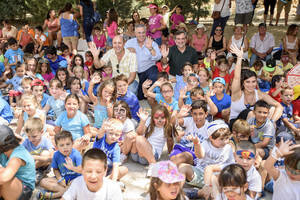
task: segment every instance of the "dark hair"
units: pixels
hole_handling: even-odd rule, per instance
[[[241,80],[240,85],[241,83],[241,87],[242,91],[244,88],[243,83],[244,85],[244,81],[252,77],[255,77],[257,80],[257,75],[254,71],[247,69],[242,69],[241,72]]]
[[[157,77],[157,79],[163,78],[167,80],[169,80],[169,76],[167,72],[158,72]]]
[[[149,22],[150,21],[146,18],[141,18],[140,21],[142,21],[144,24],[148,24]],[[136,27],[135,26],[135,28],[136,28]]]
[[[243,59],[241,65],[242,69],[245,69],[250,68],[250,64],[248,60],[249,59]]]
[[[85,5],[89,6],[93,6],[92,1],[90,0],[81,0]]]
[[[128,105],[125,101],[121,100],[117,101],[116,101],[113,106],[113,108],[118,107],[120,105],[126,109],[126,117],[131,119],[132,118],[130,109]],[[114,111],[113,114],[113,119],[115,116],[114,115]]]
[[[1,140],[3,144],[1,145],[0,146],[0,153],[3,153],[15,148],[18,147],[21,141],[20,139],[15,136],[13,130],[9,127],[5,125],[0,125],[2,134],[4,132],[9,132],[8,134],[4,134],[6,138],[1,138]]]
[[[192,63],[187,61],[187,62],[184,63],[181,70],[183,73],[183,71],[185,67],[186,66],[190,66],[193,70],[193,66]]]
[[[69,75],[67,69],[65,68],[59,68],[56,72],[55,77],[56,79],[60,79],[58,77],[58,72],[62,71],[65,72],[66,76],[66,83],[69,78]]]
[[[202,88],[198,86],[199,87],[194,87],[190,92],[190,96],[193,97],[191,96],[196,96],[197,94],[201,94],[199,95],[204,96],[204,92]]]
[[[187,37],[187,33],[184,31],[179,30],[175,32],[174,37],[175,39],[178,35],[182,34],[186,35],[184,36]]]
[[[67,87],[70,91],[71,93],[71,86],[74,81],[77,80],[79,81],[80,88],[82,88],[81,82],[79,78],[77,77],[70,77],[67,81]]]
[[[249,150],[253,151],[253,152],[256,156],[256,148],[254,144],[249,141],[246,141],[245,140],[238,142],[236,145],[236,149],[239,150]]]
[[[263,67],[263,61],[262,63],[261,59],[257,59],[253,64],[253,66],[258,66]]]
[[[107,26],[110,26],[114,20],[118,25],[118,15],[115,9],[114,8],[110,8],[112,9],[109,9],[108,13],[108,17]]]
[[[131,17],[132,18],[132,22],[135,23],[136,23],[133,16],[136,12],[138,16],[140,19],[140,16],[137,10],[134,10]]]
[[[276,60],[274,59],[268,59],[266,62],[266,66],[273,67],[277,66],[276,65]]]
[[[70,3],[66,3],[63,9],[60,10],[59,15],[65,12],[73,10],[72,9],[72,4]]]
[[[271,88],[275,88],[276,87],[276,83],[279,82],[280,82],[280,81],[283,76],[281,75],[275,75],[272,77],[271,84]]]
[[[262,100],[258,100],[255,104],[254,106],[254,110],[256,110],[257,107],[263,107],[268,109],[269,111],[270,107],[270,106],[266,101]]]
[[[107,157],[105,153],[100,149],[96,148],[91,148],[93,149],[90,149],[84,153],[82,160],[82,167],[84,167],[85,162],[88,160],[97,160],[101,161],[104,165],[105,170],[107,167]]]
[[[75,60],[78,56],[81,60],[81,67],[84,68],[84,59],[82,55],[78,54],[76,54],[73,58],[71,64],[71,70],[72,72],[75,65]]]
[[[19,60],[16,64],[15,70],[19,69],[18,68],[22,67],[23,64],[22,64]]]
[[[183,6],[179,4],[179,5],[176,6],[176,7],[181,9],[182,11],[183,7]]]
[[[247,176],[246,172],[244,168],[238,164],[232,164],[227,166],[221,171],[221,172],[218,179],[219,186],[222,188],[227,186],[231,187],[229,186],[243,187],[247,182]]]
[[[34,44],[35,43],[31,42],[29,43],[25,46],[24,53],[25,54],[33,54],[34,52]]]
[[[207,103],[203,100],[198,100],[194,101],[191,105],[191,110],[199,109],[203,109],[206,113],[207,111]]]
[[[119,75],[114,78],[115,82],[116,85],[117,81],[123,81],[127,83],[128,83],[128,79],[126,75],[122,74]]]
[[[298,27],[299,26],[295,24],[291,24],[288,28],[286,34],[287,35],[292,35]]]
[[[10,46],[16,44],[17,44],[17,40],[15,38],[11,37],[8,39],[8,45]]]
[[[56,134],[55,135],[54,140],[55,138],[55,143],[57,146],[57,144],[59,140],[69,138],[73,143],[73,138],[71,133],[68,131],[67,131],[64,130]]]
[[[66,44],[62,43],[60,49],[62,52],[63,52],[68,49],[69,51],[69,48]]]
[[[92,52],[88,50],[88,51],[85,52],[85,56],[87,56],[87,55],[91,57],[92,57],[93,61],[94,59]]]
[[[57,55],[57,49],[53,46],[49,46],[45,51],[45,55],[49,54],[53,55]]]
[[[65,105],[66,103],[69,99],[73,99],[77,100],[78,104],[80,103],[80,100],[77,94],[70,94],[66,97],[65,101]]]
[[[300,164],[299,165],[300,159],[300,147],[298,147],[293,149],[294,152],[291,154],[285,157],[284,164],[288,167],[292,169],[300,170],[299,168]]]
[[[54,12],[54,9],[50,9],[47,14],[46,19],[50,20],[48,19],[50,19],[50,14],[53,10]]]
[[[39,25],[35,27],[35,29],[41,32],[43,32],[43,30],[42,26]]]

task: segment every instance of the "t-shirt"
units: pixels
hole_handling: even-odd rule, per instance
[[[18,61],[22,63],[23,63],[24,52],[19,48],[17,50],[9,49],[5,52],[4,57],[8,59],[8,63],[10,64],[14,63]],[[17,66],[13,65],[11,67],[12,69],[16,69],[14,68]]]
[[[41,151],[48,150],[46,151],[53,150],[54,148],[54,147],[49,139],[42,135],[40,143],[36,146],[35,146],[30,142],[28,138],[26,138],[24,142],[22,144],[27,150],[31,155],[39,155],[43,152]]]
[[[0,98],[0,117],[1,117],[8,121],[9,124],[13,118],[13,115],[12,110],[9,104],[1,97]]]
[[[25,148],[25,147],[21,145],[19,146],[18,146],[14,149],[13,150],[9,158],[3,153],[0,154],[0,164],[4,167],[6,167],[9,162],[12,158],[18,158],[24,161],[25,163],[25,165],[20,167],[16,173],[15,176],[16,177],[25,185],[33,190],[35,187],[35,182],[36,174],[35,167],[35,163],[33,158]]]
[[[60,67],[60,62],[64,61],[65,63],[66,61],[67,60],[63,57],[59,55],[57,55],[57,59],[54,61],[53,61],[45,56],[45,58],[47,58],[49,62],[50,66],[51,69],[53,74],[55,75],[57,70],[62,67]]]
[[[101,128],[103,121],[104,120],[108,118],[107,109],[107,107],[98,103],[94,108],[94,116],[95,120],[94,127],[99,128]]]
[[[228,85],[230,83],[231,79],[230,78],[230,74],[229,73],[225,73],[227,74],[223,77],[224,76],[220,76],[220,69],[217,67],[216,67],[213,73],[213,78],[211,79],[217,78],[215,77],[220,77],[224,78],[225,81]]]
[[[270,151],[273,147],[275,143],[275,128],[272,122],[267,118],[264,124],[263,124],[259,127],[258,128],[256,124],[256,120],[254,117],[247,120],[250,126],[253,125],[255,126],[254,131],[254,135],[251,135],[251,141],[254,143],[258,143],[263,141],[265,137],[266,138],[270,138],[270,141],[267,146]]]
[[[222,99],[220,100],[217,99],[216,95],[212,96],[211,95],[211,99],[215,105],[216,105],[218,109],[218,113],[221,113],[223,109],[224,110],[228,108],[230,108],[231,104],[231,96],[230,96],[225,93],[224,94],[224,95]]]
[[[83,176],[80,176],[73,181],[71,185],[65,193],[64,192],[63,199],[66,200],[80,200],[84,199],[91,200],[123,200],[121,189],[117,183],[107,178],[103,178],[103,183],[101,188],[96,192],[92,192],[88,189],[84,180]]]
[[[106,39],[105,34],[101,34],[100,39],[98,39],[97,35],[95,35],[93,36],[93,40],[97,48],[104,48],[106,43]]]
[[[253,11],[253,7],[252,2],[251,0],[236,0],[236,13],[238,14],[249,13]]]
[[[114,21],[110,24],[111,25],[107,27],[107,31],[108,35],[112,40],[114,38],[116,34],[115,31],[117,30],[118,26],[116,22]]]
[[[279,128],[280,132],[286,130],[287,132],[288,128],[285,125],[283,121],[283,119],[288,119],[289,122],[292,123],[294,122],[293,115],[293,104],[287,105],[282,102],[281,103],[281,104],[283,108],[283,112],[279,120],[278,119],[276,123],[278,130]]]
[[[178,101],[173,97],[172,96],[172,101],[171,103],[167,103],[161,93],[156,93],[156,94],[155,98],[158,104],[165,106],[168,110],[171,115],[173,112],[174,111],[179,110],[178,103]]]
[[[107,158],[107,163],[109,167],[112,167],[113,165],[113,163],[120,163],[120,154],[121,154],[119,145],[117,142],[110,144],[109,144],[105,141],[106,139],[106,134],[101,138],[99,139],[97,136],[96,139],[93,145],[93,148],[97,148],[100,149],[106,154]]]
[[[184,83],[183,76],[177,75],[176,76],[176,83],[174,89],[174,96],[176,100],[178,100],[180,95],[180,90],[182,89],[187,85],[185,81]]]
[[[58,169],[62,177],[65,179],[66,183],[68,183],[74,179],[79,176],[81,176],[81,174],[79,174],[66,168],[64,165],[66,162],[65,158],[66,158],[60,151],[56,151],[53,156],[52,163],[51,165],[53,169]],[[70,155],[68,157],[73,161],[73,165],[76,167],[81,165],[82,161],[82,157],[79,151],[75,149],[72,149],[72,151]]]
[[[126,134],[132,131],[135,131],[135,127],[134,123],[131,119],[127,118],[123,124],[123,128],[121,138],[120,136],[120,141],[123,141]]]
[[[273,196],[272,200],[278,200],[291,199],[296,200],[300,199],[300,194],[299,190],[300,186],[300,181],[295,181],[290,179],[287,174],[285,170],[280,170],[280,174],[277,180],[275,181],[274,182]]]
[[[55,120],[59,115],[60,117],[60,115],[65,109],[64,101],[60,99],[54,99],[54,97],[52,96],[50,96],[47,101],[46,104],[46,105],[50,106],[50,107],[53,111],[55,115]]]
[[[292,102],[293,106],[293,114],[297,116],[300,116],[300,100],[295,100]]]
[[[139,122],[140,120],[138,116],[137,117],[137,112],[138,112],[140,107],[138,99],[134,93],[129,90],[128,89],[124,97],[118,97],[117,100],[120,101],[120,100],[125,101],[128,105],[130,109],[132,118]]]
[[[262,183],[260,174],[258,172],[254,166],[253,164],[250,169],[247,172],[247,177],[248,189],[251,191],[257,192],[257,193],[261,192],[262,188]]]
[[[162,34],[161,31],[157,31],[153,33],[150,31],[152,30],[156,28],[156,29],[161,27],[161,21],[163,18],[163,16],[159,14],[155,14],[157,15],[151,16],[149,18],[149,24],[148,22],[149,26],[150,35],[153,39],[160,38],[161,38]]]
[[[182,21],[184,23],[185,20],[183,15],[179,14],[181,15],[179,15],[175,13],[173,13],[171,17],[171,19],[173,22],[171,29],[176,29],[176,25],[179,25]]]
[[[67,112],[65,111],[64,110],[60,116],[59,116],[55,122],[55,125],[60,127],[64,130],[71,132],[73,139],[74,140],[75,140],[83,136],[84,134],[83,127],[84,127],[90,124],[89,120],[85,114],[78,110],[75,115],[74,117],[69,119],[67,116]]]
[[[21,84],[23,77],[20,77],[16,75],[12,78],[7,80],[6,83],[7,84],[11,84],[13,85],[13,89],[16,91],[22,92],[23,90],[21,86]]]
[[[47,36],[46,35],[42,33],[41,35],[35,34],[35,41],[36,39],[39,44],[43,43],[43,46],[49,46],[49,42]]]
[[[276,88],[271,88],[268,93],[270,96],[278,102],[281,102],[281,95],[280,91],[277,95],[278,96],[274,96],[271,94],[277,90]]]

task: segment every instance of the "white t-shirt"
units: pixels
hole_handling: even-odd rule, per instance
[[[135,126],[132,120],[128,118],[127,118],[123,124],[122,135],[120,139],[121,141],[124,140],[125,135],[130,132],[133,131],[135,131]]]
[[[274,183],[273,197],[272,200],[283,200],[287,199],[292,200],[299,200],[300,198],[300,181],[294,181],[289,178],[285,170],[280,170],[280,174],[278,178]]]
[[[230,16],[230,11],[229,4],[230,0],[222,0],[218,3],[220,4],[214,4],[213,12],[214,11],[221,11],[221,17],[225,17]],[[222,6],[223,6],[223,10],[222,7]],[[222,11],[220,10],[222,9]],[[224,7],[223,5],[224,4]]]
[[[96,192],[91,192],[89,191],[83,178],[83,176],[78,176],[72,183],[68,190],[64,193],[63,198],[65,200],[117,200],[123,200],[123,198],[121,190],[118,184],[115,182],[109,179],[105,178],[103,178],[103,184],[100,190]]]
[[[247,175],[248,189],[251,191],[258,192],[256,193],[261,192],[262,188],[262,183],[260,174],[258,172],[254,166],[252,165],[250,169],[247,171]]]

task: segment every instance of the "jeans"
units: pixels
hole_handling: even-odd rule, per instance
[[[135,79],[128,87],[128,89],[132,92],[137,96],[138,84],[138,83]]]
[[[161,46],[162,42],[162,38],[161,37],[159,38],[155,38],[154,41],[158,44],[156,45]]]
[[[138,72],[139,81],[138,90],[138,94],[137,96],[139,100],[141,100],[145,99],[142,89],[142,84],[148,79],[152,80],[152,84],[153,83],[157,80],[157,76],[158,70],[156,65],[151,66],[149,69],[146,70],[146,71],[139,73]]]
[[[229,18],[229,16],[225,17],[221,17],[217,19],[214,19],[214,20],[211,32],[211,36],[213,36],[215,32],[215,30],[217,26],[221,26],[223,31],[223,33],[227,22]]]
[[[252,53],[250,60],[250,65],[251,67],[258,58],[259,58],[256,54]],[[262,60],[266,61],[272,58],[271,54],[269,54],[264,58]]]
[[[89,42],[93,41],[92,38],[92,31],[94,26],[93,22],[92,24],[90,19],[87,19],[83,21],[83,27],[85,35],[86,41]]]

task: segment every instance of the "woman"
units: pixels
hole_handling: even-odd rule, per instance
[[[118,15],[115,9],[114,8],[110,8],[107,15],[107,23],[106,27],[107,35],[107,40],[106,44],[108,49],[110,49],[112,46],[112,42],[114,37],[117,35],[118,31]]]
[[[266,24],[268,14],[269,8],[270,6],[270,21],[269,25],[272,26],[273,26],[272,21],[273,21],[273,17],[276,3],[276,0],[264,0],[264,9],[265,7],[264,14],[264,23]]]
[[[191,46],[196,49],[197,52],[203,52],[203,54],[206,50],[208,45],[208,38],[205,32],[206,30],[205,26],[203,24],[199,23],[196,28],[196,32],[192,35]]]
[[[127,30],[124,34],[123,37],[125,42],[130,39],[135,38],[135,34],[134,30],[135,26],[134,28],[134,23],[135,22],[131,21],[127,24]]]
[[[298,26],[295,24],[293,24],[288,27],[286,35],[282,40],[283,44],[283,50],[289,53],[289,55],[293,65],[296,65],[299,46],[299,42],[297,37],[298,31]]]
[[[161,32],[166,26],[163,19],[163,16],[158,13],[158,6],[155,4],[151,4],[147,7],[150,9],[150,13],[151,15],[149,18],[149,25],[150,37],[160,46],[162,43],[162,32]]]
[[[217,0],[213,1],[215,2],[214,6],[213,11],[220,11],[220,17],[216,19],[213,19],[213,24],[210,36],[214,35],[216,27],[219,26],[221,26],[222,30],[225,30],[225,27],[228,20],[230,16],[230,9],[231,5],[230,0]]]
[[[44,22],[43,29],[44,31],[47,27],[48,29],[48,37],[49,45],[52,46],[55,39],[57,39],[57,46],[60,47],[61,45],[61,32],[58,30],[60,29],[59,24],[59,20],[56,16],[55,10],[52,9],[48,11],[47,16],[47,17]]]
[[[227,49],[229,53],[228,54],[228,58],[233,57],[232,53],[230,53],[230,48],[232,44],[236,45],[239,49],[242,47],[244,52],[243,57],[244,59],[248,59],[248,52],[249,44],[248,40],[244,34],[243,31],[243,25],[241,24],[236,24],[234,28],[234,33],[231,38],[230,38],[228,42]]]
[[[139,11],[134,11],[132,14],[132,20],[134,24],[134,26],[140,24],[140,16],[138,12]]]
[[[241,50],[235,45],[231,45],[231,53],[237,54],[237,62],[235,68],[234,76],[231,89],[231,95],[232,93],[231,99],[232,101],[230,111],[230,123],[231,127],[236,119],[246,119],[249,113],[253,108],[254,104],[259,100],[264,100],[270,105],[275,107],[273,114],[270,118],[275,122],[280,118],[282,114],[283,108],[280,103],[276,101],[271,97],[267,94],[260,91],[256,89],[257,87],[257,78],[256,73],[252,71],[247,69],[241,71],[241,64],[244,52],[241,48]]]
[[[226,39],[224,35],[223,36],[223,31],[221,26],[217,26],[215,30],[215,34],[209,38],[209,43],[208,47],[211,47],[215,49],[217,55],[225,54],[226,48]]]
[[[74,14],[72,14],[72,4],[70,3],[66,3],[64,8],[60,11],[59,22],[60,22],[61,30],[63,41],[69,48],[71,52],[75,55],[77,54],[78,37],[79,37],[78,31],[79,25],[78,27],[78,23]]]
[[[80,4],[78,6],[80,11],[80,15],[83,22],[83,29],[85,34],[85,38],[89,46],[89,48],[93,40],[92,36],[92,32],[94,25],[95,24],[93,20],[95,8],[91,0],[80,0]]]

